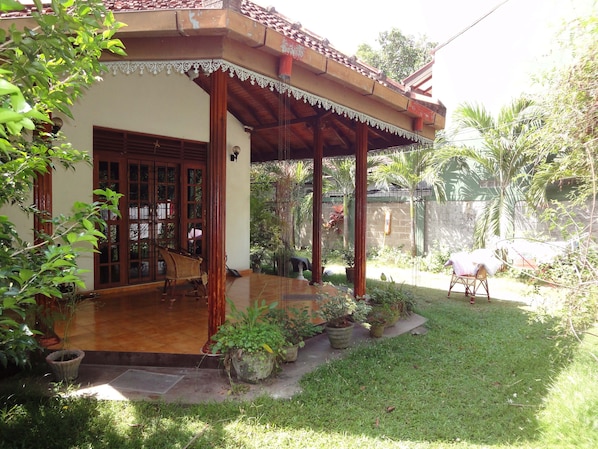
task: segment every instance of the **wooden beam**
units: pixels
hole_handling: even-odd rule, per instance
[[[365,294],[366,264],[366,236],[367,214],[367,155],[368,133],[368,126],[364,123],[358,121],[356,132],[356,177],[355,200],[355,269],[354,290],[356,298],[363,298]]]
[[[211,74],[212,78],[210,98],[210,140],[207,169],[208,183],[207,234],[208,240],[207,260],[208,274],[208,339],[210,340],[224,322],[226,313],[225,291],[226,271],[225,242],[226,222],[226,162],[227,154],[226,143],[227,121],[227,74],[219,70]]]
[[[308,123],[309,124],[313,122],[315,116],[311,116],[313,117],[308,117],[289,120],[288,125],[292,125]],[[277,123],[272,123],[256,126],[255,125],[254,130],[262,130],[275,129],[280,127],[280,123],[276,122]]]

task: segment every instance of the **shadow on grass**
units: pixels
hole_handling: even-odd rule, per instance
[[[519,441],[534,441],[539,437],[536,417],[552,381],[568,360],[574,341],[559,338],[554,331],[554,323],[533,321],[531,315],[515,303],[500,301],[481,301],[473,307],[461,298],[446,298],[446,291],[420,287],[413,290],[416,296],[418,313],[428,318],[428,333],[424,336],[405,335],[361,347],[347,354],[343,360],[323,366],[305,378],[303,384],[304,392],[296,400],[305,412],[305,425],[321,431],[333,428],[337,431],[414,441],[466,441],[482,444],[509,444]],[[276,410],[270,417],[280,426],[289,425],[279,417],[286,415],[282,410]],[[299,419],[293,417],[294,426]]]
[[[461,297],[446,299],[446,291],[420,287],[413,289],[417,299],[417,313],[428,318],[428,334],[421,336],[405,335],[359,346],[348,351],[342,360],[326,364],[306,376],[302,382],[303,392],[288,402],[262,398],[243,408],[248,418],[258,421],[269,428],[294,429],[300,433],[309,432],[321,435],[337,434],[396,441],[429,442],[436,447],[445,442],[465,442],[482,445],[501,445],[538,444],[540,438],[537,417],[552,382],[568,361],[575,342],[557,336],[552,322],[538,322],[517,303],[502,301],[481,301],[473,307]],[[200,416],[209,417],[198,409]]]
[[[416,312],[428,318],[428,334],[415,336],[409,334],[361,345],[346,351],[344,359],[325,364],[302,380],[303,392],[291,400],[281,401],[263,397],[249,402],[231,402],[189,406],[141,402],[100,402],[90,399],[49,398],[37,393],[18,391],[3,397],[4,405],[0,434],[6,447],[34,447],[42,440],[44,448],[73,447],[168,448],[192,443],[189,447],[304,447],[308,439],[313,447],[322,447],[331,438],[349,447],[341,438],[366,439],[365,447],[375,447],[380,441],[429,442],[430,447],[443,447],[444,443],[461,441],[476,445],[541,445],[537,417],[552,381],[564,367],[574,346],[572,341],[560,338],[554,331],[554,323],[533,321],[531,315],[517,303],[505,301],[480,301],[472,307],[460,294],[447,299],[445,290],[418,287],[413,289],[416,299]]]

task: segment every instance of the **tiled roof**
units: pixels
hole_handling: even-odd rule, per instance
[[[272,7],[264,8],[248,0],[241,0],[241,14],[276,31],[306,47],[324,55],[328,58],[344,65],[361,74],[379,82],[384,85],[404,93],[405,87],[397,82],[387,78],[378,70],[360,61],[354,56],[348,56],[337,50],[330,44],[328,40],[302,27],[300,23],[295,22],[279,13]],[[197,9],[208,8],[215,0],[104,0],[105,7],[115,12],[164,10],[183,9]],[[25,10],[17,13],[1,14],[2,18],[27,16],[35,9],[33,5],[25,5]]]
[[[300,23],[294,22],[280,13],[276,12],[274,8],[264,8],[247,0],[242,0],[242,13],[254,20],[281,33],[286,37],[296,41],[300,44],[315,51],[360,73],[385,85],[399,90],[404,91],[404,87],[399,83],[385,77],[379,70],[372,67],[359,60],[354,56],[348,56],[337,50],[330,44],[328,40],[308,30],[301,27]]]

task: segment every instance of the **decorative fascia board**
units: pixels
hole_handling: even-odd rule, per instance
[[[368,125],[375,128],[409,139],[415,142],[424,144],[431,143],[431,140],[420,135],[406,130],[357,111],[324,98],[294,87],[280,80],[274,79],[221,59],[202,59],[196,60],[137,61],[118,61],[104,62],[105,67],[114,75],[121,74],[129,75],[136,73],[143,75],[147,73],[154,75],[164,72],[168,74],[186,74],[192,71],[197,76],[200,72],[209,75],[220,69],[224,72],[228,72],[231,77],[235,76],[242,81],[248,81],[253,85],[257,84],[261,88],[268,89],[308,103],[312,106],[317,107]]]

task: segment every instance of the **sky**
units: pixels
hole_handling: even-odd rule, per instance
[[[397,28],[405,35],[411,35],[417,37],[426,35],[428,41],[441,44],[455,35],[498,6],[512,0],[252,0],[263,7],[274,6],[277,12],[296,22],[300,22],[303,27],[328,40],[336,48],[346,54],[353,55],[360,44],[365,43],[376,46],[376,40],[380,32]]]

